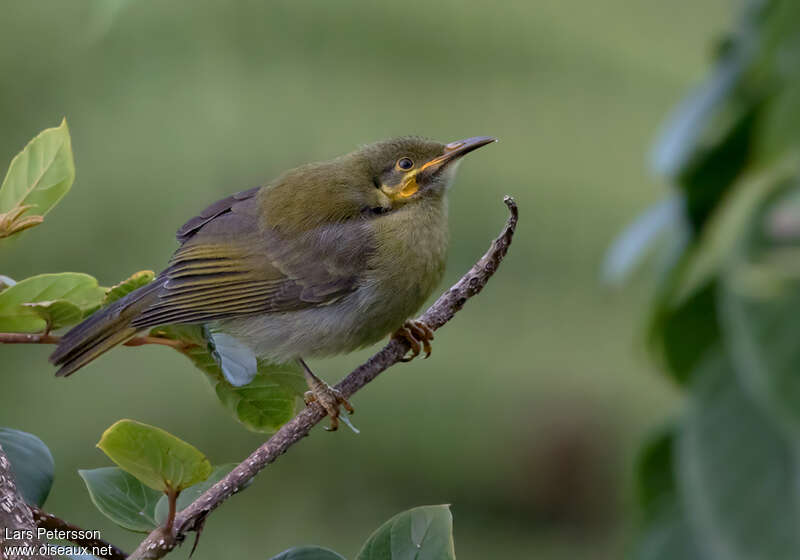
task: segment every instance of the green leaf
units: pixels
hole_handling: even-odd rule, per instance
[[[752,148],[752,137],[758,121],[758,105],[741,112],[717,142],[696,154],[693,160],[678,180],[686,197],[686,212],[688,221],[696,232],[702,231],[708,219],[714,213],[747,168]]]
[[[207,478],[211,473],[211,466],[206,457],[195,447],[159,428],[131,420],[124,419],[117,422],[107,429],[97,445],[104,452],[120,467],[151,488],[165,492],[172,490],[180,491]]]
[[[283,377],[301,375],[293,364],[277,365],[259,363],[259,373],[249,384],[239,387],[233,386],[222,378],[212,379],[216,394],[222,405],[234,413],[237,420],[251,431],[273,433],[295,415],[297,393],[283,382]]]
[[[125,280],[109,288],[102,303],[104,307],[118,300],[139,288],[148,284],[154,280],[155,276],[154,272],[150,270],[143,270],[135,273]]]
[[[671,195],[654,204],[642,213],[616,237],[604,259],[602,276],[607,283],[618,284],[625,280],[637,266],[659,238],[668,230],[677,228],[680,221],[684,202],[681,196]]]
[[[698,242],[673,270],[672,275],[659,299],[650,322],[649,339],[656,355],[678,382],[684,383],[705,353],[720,337],[719,299],[720,287],[719,279],[739,240],[748,227],[753,215],[764,202],[791,182],[800,169],[800,154],[790,154],[779,162],[742,180],[719,207],[708,222]]]
[[[293,547],[271,558],[270,560],[346,560],[342,556],[332,550],[316,546],[304,546],[300,547]]]
[[[684,384],[688,381],[698,362],[703,357],[709,346],[714,344],[719,340],[720,330],[717,312],[718,282],[713,278],[701,288],[693,291],[689,297],[676,303],[673,295],[680,280],[686,260],[684,255],[682,262],[669,269],[651,308],[646,323],[646,343],[654,359],[673,380],[680,384]]]
[[[305,381],[299,366],[293,363],[285,364],[274,364],[264,361],[258,363],[258,373],[251,383],[240,387],[233,386],[225,378],[213,357],[202,327],[191,325],[177,325],[154,328],[149,334],[183,341],[193,345],[183,352],[193,363],[199,369],[205,373],[222,405],[233,414],[235,418],[249,430],[262,433],[272,433],[276,431],[296,414],[298,398],[305,391]]]
[[[65,118],[58,127],[46,129],[29,142],[23,150],[13,158],[0,189],[0,238],[5,237],[41,222],[44,216],[69,190],[75,178],[75,169],[69,132]]]
[[[797,351],[800,328],[800,216],[800,181],[766,202],[752,217],[750,226],[743,233],[740,244],[729,259],[721,301],[723,324],[736,371],[744,386],[774,420],[793,438],[800,437],[800,357]]]
[[[642,524],[635,544],[633,557],[637,560],[701,560],[703,557],[698,548],[686,514],[684,505],[678,493],[675,471],[675,441],[677,437],[677,426],[670,426],[655,433],[646,443],[639,456],[636,467],[636,477],[637,491],[642,518]]]
[[[654,354],[674,380],[681,384],[686,383],[709,347],[719,341],[720,333],[717,312],[717,284],[715,282],[705,286],[702,290],[695,291],[690,298],[680,303],[677,307],[671,308],[664,304],[656,308],[649,327],[649,343]]]
[[[0,428],[0,444],[5,452],[11,464],[20,493],[27,503],[41,506],[46,501],[53,483],[54,473],[54,463],[53,458],[48,448],[39,438],[32,434],[9,428]]]
[[[177,512],[185,508],[207,490],[226,476],[238,465],[232,463],[214,467],[210,475],[205,481],[192,485],[181,492],[177,500]],[[159,525],[163,525],[168,516],[169,506],[169,502],[166,495],[162,495],[157,504],[155,510],[155,518]]]
[[[635,544],[633,557],[637,560],[708,560],[708,556],[704,555],[697,543],[694,531],[683,509],[674,500],[664,504],[640,530]]]
[[[729,359],[719,347],[711,351],[697,372],[687,412],[677,441],[678,475],[680,491],[692,527],[698,536],[698,544],[703,547],[703,558],[724,558],[728,560],[796,560],[800,544],[800,487],[797,482],[800,463],[795,442],[785,438],[779,429],[751,398],[739,383]]]
[[[448,505],[417,507],[396,515],[376,530],[368,539],[357,556],[357,560],[454,560],[455,556],[452,532],[452,516]]]
[[[156,505],[161,497],[161,493],[148,487],[131,475],[117,467],[104,467],[96,469],[78,471],[86,485],[92,501],[99,511],[118,525],[126,529],[137,532],[148,533],[157,527],[155,512]]]
[[[0,291],[2,291],[9,287],[14,286],[16,283],[13,279],[9,277],[4,275],[0,275]]]
[[[796,80],[787,85],[766,107],[760,136],[756,138],[759,158],[760,160],[769,161],[786,153],[787,149],[792,149],[797,146],[800,133],[800,80]]]
[[[795,178],[800,170],[800,153],[793,152],[772,166],[744,177],[734,188],[730,194],[717,209],[707,224],[696,247],[690,255],[682,272],[672,298],[673,305],[678,305],[701,289],[718,275],[727,257],[732,253],[739,238],[748,226],[753,214],[765,200]]]
[[[46,322],[47,330],[56,329],[80,322],[84,315],[83,311],[76,305],[66,300],[60,299],[59,300],[36,302],[37,303],[24,303],[23,306],[30,309]]]
[[[706,82],[685,98],[670,116],[654,147],[652,155],[653,166],[658,173],[671,177],[679,176],[701,148],[703,139],[708,135],[723,108],[730,100],[741,77],[745,64],[744,57],[733,51],[722,58]]]
[[[664,428],[649,437],[639,455],[636,466],[636,476],[637,492],[640,508],[647,518],[651,516],[660,508],[663,501],[672,499],[676,489],[674,480],[673,459],[673,452],[676,427],[671,426],[668,428]]]
[[[96,279],[86,274],[78,273],[59,273],[55,274],[42,274],[25,279],[0,292],[0,331],[9,332],[39,332],[46,329],[48,323],[41,316],[42,309],[24,304],[52,302],[62,300],[79,308],[84,315],[101,303],[105,293],[103,288],[99,287]]]

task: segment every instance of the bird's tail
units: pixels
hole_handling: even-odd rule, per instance
[[[61,339],[55,350],[49,358],[52,363],[61,367],[56,373],[57,376],[68,376],[112,348],[125,342],[136,334],[137,329],[131,326],[131,322],[145,309],[157,300],[157,293],[162,283],[157,280],[134,291],[103,309],[96,312],[66,333]]]

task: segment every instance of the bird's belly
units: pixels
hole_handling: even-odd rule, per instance
[[[321,357],[350,352],[376,342],[400,326],[405,319],[422,303],[397,301],[394,305],[378,295],[378,291],[371,287],[362,287],[352,294],[330,305],[282,313],[244,316],[216,322],[210,328],[229,334],[250,347],[259,358],[281,363],[301,357]]]

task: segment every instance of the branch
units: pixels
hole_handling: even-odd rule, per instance
[[[39,548],[43,545],[36,537],[36,528],[32,516],[31,511],[18,491],[10,462],[0,445],[0,558],[11,560],[27,558],[38,560],[50,560],[54,557],[45,553]],[[20,538],[6,538],[7,533],[19,531]],[[16,552],[11,552],[10,547],[17,547]],[[26,548],[20,550],[21,546]]]
[[[314,403],[301,411],[224,478],[205,492],[176,516],[172,529],[158,528],[149,535],[130,556],[129,560],[162,558],[181,542],[188,531],[201,531],[207,515],[227,499],[244,487],[254,476],[309,433],[312,427],[325,418],[325,412],[318,404]],[[506,254],[516,228],[518,217],[517,207],[513,198],[507,196],[503,199],[511,214],[499,237],[495,239],[487,252],[458,282],[439,298],[419,319],[435,330],[447,323],[463,306],[469,298],[480,292],[497,269]],[[399,361],[411,349],[406,341],[393,337],[388,344],[339,383],[336,387],[347,399],[385,370]]]
[[[80,528],[53,515],[45,511],[34,505],[29,505],[36,526],[51,531],[64,531],[70,537],[69,533],[76,534],[86,534],[92,532]],[[85,538],[67,538],[63,539],[83,547],[90,551],[95,556],[109,560],[126,560],[127,554],[108,542],[98,538],[85,537]]]
[[[17,333],[0,333],[0,344],[57,344],[61,340],[61,336],[52,335],[44,333],[39,334]],[[126,346],[139,346],[149,344],[154,344],[168,346],[180,351],[186,350],[187,346],[192,346],[183,341],[161,337],[153,336],[136,336],[123,343]]]

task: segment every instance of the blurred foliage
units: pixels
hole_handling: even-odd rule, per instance
[[[659,119],[685,88],[703,74],[707,40],[729,24],[729,0],[527,2],[514,0],[499,5],[476,1],[378,3],[359,0],[292,2],[42,0],[4,4],[0,25],[0,154],[4,168],[34,132],[68,117],[78,170],[76,186],[46,218],[48,227],[33,228],[0,249],[0,273],[16,278],[63,270],[86,271],[109,287],[139,268],[161,269],[174,249],[174,229],[217,198],[266,181],[296,164],[333,157],[375,139],[413,132],[446,141],[482,133],[500,137],[498,149],[464,163],[450,197],[452,243],[445,288],[479,257],[504,219],[503,194],[515,194],[524,218],[508,259],[474,306],[440,333],[432,359],[394,368],[355,400],[361,435],[315,432],[210,518],[194,559],[244,557],[270,543],[268,555],[302,542],[317,542],[354,558],[369,528],[418,503],[452,503],[459,558],[619,559],[628,533],[631,500],[625,483],[639,437],[675,406],[675,392],[663,379],[641,374],[650,367],[631,343],[646,292],[642,279],[611,295],[596,281],[604,247],[623,221],[655,200],[657,184],[640,155]],[[56,481],[46,508],[79,525],[104,528],[103,537],[131,551],[140,537],[113,526],[92,506],[76,469],[108,464],[68,434],[99,433],[119,417],[135,418],[179,433],[219,462],[239,461],[264,439],[233,423],[184,359],[166,347],[118,348],[67,380],[54,378],[46,358],[52,347],[0,346],[0,423],[35,433],[47,441],[56,459]],[[329,382],[337,381],[375,349],[310,364]]]
[[[675,112],[654,152],[655,167],[675,185],[681,211],[671,223],[671,233],[679,242],[663,275],[647,335],[664,370],[689,393],[689,405],[673,426],[646,447],[639,462],[638,481],[642,512],[642,539],[634,557],[643,559],[678,558],[788,560],[800,556],[800,494],[796,483],[800,470],[796,451],[800,433],[800,353],[796,342],[800,301],[800,74],[800,4],[793,0],[763,0],[746,2],[737,28],[721,42],[711,76]],[[641,225],[623,234],[641,237]],[[638,252],[647,244],[626,242]]]

